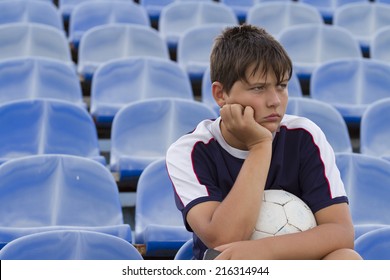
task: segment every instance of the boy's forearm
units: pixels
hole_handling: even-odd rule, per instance
[[[263,143],[254,149],[250,151],[242,167],[235,183],[232,189],[228,195],[216,210],[212,218],[218,228],[216,231],[221,233],[216,240],[218,244],[212,244],[215,246],[230,242],[248,239],[252,233],[259,211],[262,199],[262,195],[266,181],[271,159],[272,147],[272,142],[267,143]]]
[[[353,232],[346,226],[338,224],[323,224],[305,232],[294,234],[283,235],[267,240],[262,240],[266,243],[258,242],[258,250],[265,249],[271,250],[268,258],[277,259],[322,259],[328,254],[338,249],[347,248],[353,248]]]

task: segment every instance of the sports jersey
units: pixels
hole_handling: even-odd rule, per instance
[[[311,121],[306,118],[290,115],[284,115],[278,130],[274,135],[272,146],[272,156],[268,176],[266,182],[265,189],[282,189],[298,196],[309,206],[314,213],[323,208],[338,203],[348,202],[339,171],[335,163],[334,152],[321,129]],[[222,201],[230,191],[237,177],[243,163],[249,151],[240,150],[228,145],[221,134],[220,125],[221,118],[214,120],[205,120],[198,124],[194,131],[181,137],[168,149],[166,157],[167,167],[175,192],[175,198],[177,207],[182,213],[185,225],[188,230],[193,231],[186,220],[187,213],[193,206],[206,201]],[[195,258],[202,259],[203,253],[207,248],[197,236],[193,233],[194,246],[193,250]]]

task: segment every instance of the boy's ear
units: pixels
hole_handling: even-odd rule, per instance
[[[224,107],[222,106],[226,104],[225,98],[223,86],[220,82],[217,81],[212,83],[212,93],[215,100],[219,107]]]

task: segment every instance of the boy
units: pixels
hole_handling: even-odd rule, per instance
[[[288,98],[287,85],[292,73],[292,62],[282,46],[264,30],[250,25],[243,25],[226,29],[216,40],[210,56],[210,71],[213,96],[220,108],[220,119],[202,121],[193,132],[182,137],[169,148],[166,159],[168,171],[175,189],[177,206],[182,213],[187,230],[193,231],[194,248],[194,259],[202,259],[206,248],[215,248],[222,252],[217,259],[360,259],[359,255],[353,250],[354,232],[343,184],[336,166],[333,151],[319,127],[307,119],[285,114]],[[307,203],[315,215],[318,226],[305,232],[249,241],[257,218],[264,189],[283,189],[296,195]]]

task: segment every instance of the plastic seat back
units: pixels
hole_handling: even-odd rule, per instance
[[[369,56],[369,49],[373,36],[379,29],[390,25],[390,6],[387,4],[364,2],[360,3],[356,3],[342,6],[335,10],[333,20],[333,24],[344,28],[351,32],[355,38],[359,41],[363,53]]]
[[[141,6],[132,1],[88,1],[77,5],[76,5],[71,14],[69,25],[69,40],[73,47],[77,50],[81,38],[86,31],[94,27],[107,24],[119,23],[138,24],[146,26],[151,26],[147,11]]]
[[[310,94],[313,99],[319,100],[333,105],[338,109],[348,123],[360,123],[362,115],[369,105],[377,100],[390,97],[389,86],[390,88],[390,65],[385,63],[368,59],[339,59],[324,63],[317,67],[313,72],[310,85]]]
[[[362,55],[358,41],[353,37],[351,33],[344,29],[339,27],[322,24],[305,24],[293,26],[283,30],[279,36],[279,40],[291,57],[294,67],[294,69],[300,79],[305,80],[309,80],[314,69],[321,64],[331,60],[342,58],[360,58]]]
[[[24,156],[42,154],[64,154],[75,155],[90,158],[104,164],[106,160],[100,154],[96,128],[92,118],[85,109],[71,103],[57,100],[41,99],[33,99],[31,100],[23,100],[6,103],[0,106],[0,132],[2,136],[0,139],[0,164],[11,159]]]
[[[46,57],[63,61],[73,65],[70,50],[64,32],[58,29],[47,25],[32,23],[15,23],[11,24],[6,24],[0,25],[0,36],[1,40],[0,49],[0,60],[18,57],[33,56],[37,56]]]
[[[354,225],[363,224],[390,224],[390,216],[382,214],[390,212],[390,204],[387,202],[390,195],[390,189],[388,183],[390,180],[390,164],[388,161],[375,157],[354,153],[338,153],[336,156],[336,162],[340,172],[349,200],[349,205]]]
[[[91,79],[98,66],[110,60],[125,58],[133,56],[148,56],[157,57],[169,60],[170,58],[168,49],[159,32],[151,27],[134,24],[111,24],[95,27],[85,32],[80,42],[78,53],[78,73],[87,80]]]
[[[260,2],[250,8],[247,14],[246,23],[251,24],[265,28],[270,33],[275,36],[288,27],[301,24],[324,24],[323,18],[317,9],[309,5],[297,2],[286,1],[276,2]]]
[[[49,98],[67,101],[86,108],[86,104],[83,100],[82,92],[79,79],[76,73],[75,68],[64,62],[57,60],[40,57],[24,57],[0,61],[0,104],[11,101],[23,99],[45,98]]]
[[[36,23],[48,25],[58,29],[64,32],[64,27],[61,15],[60,14],[54,4],[50,1],[14,1],[8,0],[6,1],[0,1],[0,24],[23,22],[28,23]]]
[[[335,152],[352,152],[352,147],[347,126],[340,113],[332,106],[326,103],[307,98],[297,97],[290,97],[288,103],[286,113],[306,117],[318,125],[324,133],[328,141]]]
[[[91,0],[58,0],[58,8],[65,22],[69,22],[70,16],[73,10],[76,6],[76,5],[86,2],[93,1]]]
[[[193,100],[194,98],[190,81],[186,72],[175,62],[169,60],[151,57],[135,57],[131,58],[116,60],[105,63],[99,67],[94,75],[91,88],[91,113],[98,124],[111,124],[114,116],[120,108],[132,102],[149,98],[168,97],[173,97]]]
[[[145,168],[139,179],[137,186],[137,195],[135,215],[135,244],[146,244],[146,255],[153,256],[174,256],[183,244],[191,238],[192,234],[186,230],[181,213],[176,207],[173,188],[167,172],[164,158],[152,163]]]
[[[145,167],[153,161],[164,157],[169,146],[181,136],[195,129],[196,125],[202,120],[210,118],[216,118],[216,114],[207,106],[200,102],[175,98],[160,98],[139,101],[129,104],[122,108],[115,116],[112,124],[111,137],[111,145],[110,162],[111,170],[115,172],[119,172],[120,180],[130,178],[139,177]]]
[[[186,241],[187,242],[183,244],[176,254],[174,258],[174,260],[192,260],[193,258],[193,242],[192,237],[190,240]]]
[[[131,231],[129,225],[124,223],[117,185],[111,174],[105,166],[90,159],[75,156],[57,155],[40,155],[20,158],[8,161],[0,166],[0,175],[2,179],[0,183],[0,244],[5,244],[19,237],[38,232],[62,229],[82,229],[112,234],[131,241]]]
[[[238,25],[238,20],[235,14],[231,8],[221,3],[216,3],[209,1],[176,1],[164,7],[161,12],[158,27],[160,33],[167,44],[170,50],[176,50],[180,38],[185,31],[191,28],[206,24],[216,23],[230,25]]]
[[[177,61],[179,64],[186,72],[192,81],[201,81],[205,70],[206,70],[210,62],[210,53],[216,37],[221,34],[226,25],[222,24],[206,24],[189,29],[183,33],[179,40],[177,51]]]
[[[7,244],[0,252],[0,259],[5,260],[143,260],[142,256],[132,244],[121,238],[107,234],[96,232],[77,230],[60,230],[56,231],[42,232],[21,237]]]
[[[390,98],[386,98],[375,102],[368,106],[367,110],[363,113],[361,121],[360,132],[360,153],[378,157],[390,160],[390,144],[388,140],[390,139],[390,129],[387,124],[390,120]]]
[[[364,260],[390,260],[390,225],[367,233],[358,238],[355,242],[355,250],[361,255]]]
[[[388,26],[380,29],[374,34],[370,45],[370,58],[374,60],[377,60],[390,64],[390,54],[388,50],[388,47],[390,43],[390,26]]]
[[[317,9],[318,9],[322,16],[326,23],[333,23],[333,17],[336,9],[344,5],[352,3],[367,2],[370,0],[300,0],[300,2],[308,4],[313,6]]]

